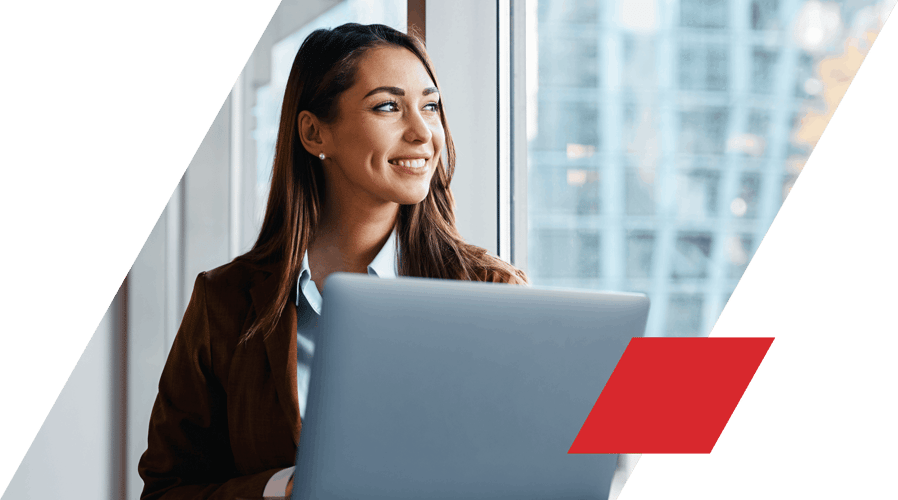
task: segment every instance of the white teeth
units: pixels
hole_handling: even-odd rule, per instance
[[[389,162],[401,166],[408,168],[423,168],[427,160],[423,159],[415,159],[413,160],[393,160]]]

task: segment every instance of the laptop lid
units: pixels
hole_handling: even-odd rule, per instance
[[[329,276],[324,293],[320,336],[317,344],[294,481],[294,499],[520,499],[607,498],[617,455],[567,455],[569,448],[631,338],[643,335],[649,304],[644,295],[551,290],[508,285],[408,278],[385,280],[360,275],[336,274]]]

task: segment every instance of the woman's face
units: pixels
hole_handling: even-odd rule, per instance
[[[397,47],[382,47],[369,50],[358,63],[355,84],[338,97],[336,121],[321,128],[326,157],[324,168],[329,193],[357,198],[366,198],[375,203],[391,202],[401,204],[417,204],[425,198],[445,141],[445,137],[439,114],[439,93],[421,61],[409,50]]]

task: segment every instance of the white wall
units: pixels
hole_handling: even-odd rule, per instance
[[[113,400],[113,356],[115,311],[110,307],[86,348],[3,496],[1,500],[47,500],[63,498],[86,498],[97,499],[112,498],[113,484]],[[77,287],[57,288],[57,294],[51,294],[52,300],[64,300],[66,293],[77,293]],[[65,318],[54,318],[59,324],[59,328],[65,328]],[[2,411],[16,411],[13,407]]]
[[[457,226],[465,240],[496,253],[498,238],[498,207],[497,184],[498,147],[497,54],[495,47],[497,24],[496,1],[460,0],[451,2],[431,0],[426,2],[426,28],[427,48],[434,64],[457,154],[456,172],[451,185],[456,201]]]

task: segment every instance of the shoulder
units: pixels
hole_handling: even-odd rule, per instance
[[[276,280],[269,279],[273,274],[272,270],[238,257],[234,261],[208,271],[199,273],[194,284],[193,298],[202,306],[208,316],[208,321],[215,324],[223,330],[239,336],[253,308],[254,297],[268,296],[267,290]]]
[[[202,282],[207,292],[232,292],[242,290],[248,290],[265,281],[274,271],[270,268],[259,265],[238,256],[237,259],[216,268],[200,273],[197,278],[197,284]]]

